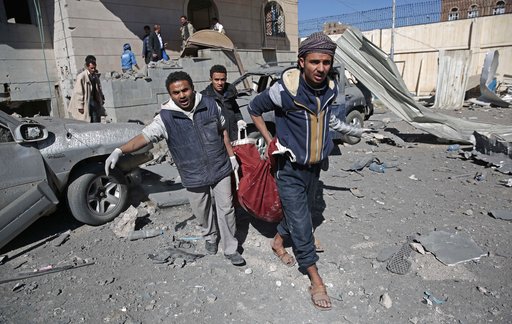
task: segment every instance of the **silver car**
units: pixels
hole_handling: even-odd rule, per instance
[[[143,126],[131,123],[115,123],[111,124],[89,123],[72,120],[49,117],[25,118],[17,118],[0,111],[0,248],[6,244],[40,217],[52,213],[60,202],[65,202],[76,219],[89,225],[100,225],[117,217],[124,209],[128,201],[129,175],[141,164],[152,159],[151,144],[132,154],[125,155],[110,175],[106,176],[104,172],[104,163],[106,158],[113,150],[141,132]]]

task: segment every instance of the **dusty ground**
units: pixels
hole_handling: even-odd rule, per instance
[[[311,304],[307,290],[308,280],[294,268],[286,268],[270,253],[269,239],[274,233],[273,227],[241,214],[238,220],[246,266],[234,267],[220,253],[185,264],[180,258],[172,264],[155,264],[147,256],[173,244],[173,236],[180,237],[192,234],[194,223],[188,206],[161,209],[147,217],[145,228],[166,228],[164,236],[134,241],[116,238],[109,225],[98,227],[81,226],[62,210],[53,216],[38,222],[2,251],[10,256],[20,255],[0,266],[0,279],[50,264],[57,265],[85,259],[96,263],[89,266],[0,285],[0,323],[227,323],[457,323],[512,322],[512,279],[511,222],[492,218],[487,213],[494,209],[510,209],[512,205],[512,189],[499,183],[511,177],[470,161],[455,158],[446,152],[448,144],[437,143],[433,137],[414,129],[391,114],[379,108],[370,122],[383,133],[384,120],[389,119],[386,129],[394,132],[408,143],[402,148],[387,144],[371,145],[366,143],[339,147],[341,155],[332,155],[330,169],[321,176],[322,186],[317,210],[319,223],[316,233],[325,249],[318,264],[333,301],[333,310],[319,313]],[[412,269],[405,275],[392,274],[376,257],[385,247],[400,247],[409,235],[416,233],[425,235],[436,229],[462,233],[472,238],[489,256],[452,267],[444,266],[432,254],[411,253]],[[464,109],[449,113],[472,120],[501,123],[512,122],[512,109]],[[370,154],[395,166],[384,173],[374,173],[367,168],[359,173],[343,171]],[[30,243],[68,228],[72,230],[69,240],[57,248],[50,242],[26,252],[22,250]],[[445,304],[430,306],[422,303],[424,290],[446,300]],[[392,305],[387,309],[379,304],[380,297],[386,293],[391,297]],[[186,251],[204,253],[202,241]],[[477,181],[472,178],[478,172],[485,172],[485,180]],[[356,187],[364,197],[358,198],[349,191]]]

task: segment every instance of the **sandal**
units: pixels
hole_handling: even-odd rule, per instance
[[[311,300],[315,308],[322,311],[327,311],[332,309],[332,307],[330,299],[327,293],[326,288],[323,284],[322,286],[311,286],[309,287],[309,291],[311,295]],[[323,301],[327,302],[328,306],[324,307],[319,303]]]
[[[279,249],[275,249],[272,247],[271,247],[274,254],[280,259],[283,264],[289,267],[291,267],[295,265],[295,258],[286,251],[287,250],[283,248]]]

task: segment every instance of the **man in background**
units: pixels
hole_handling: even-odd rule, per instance
[[[97,70],[96,58],[92,55],[88,55],[85,60],[85,69],[77,75],[77,79],[76,80],[68,109],[70,116],[74,119],[88,121],[92,123],[97,123],[101,122],[101,117],[106,115],[103,105],[104,103],[104,94],[103,96],[100,80],[100,75]]]
[[[154,31],[150,34],[148,44],[149,48],[149,52],[151,56],[151,61],[156,62],[162,59],[162,51],[164,47],[164,43],[162,39],[161,33],[161,29],[160,25],[156,24],[154,26]]]
[[[240,111],[239,106],[236,101],[237,93],[236,89],[234,86],[227,82],[227,71],[224,65],[213,65],[210,70],[210,78],[211,84],[200,93],[202,94],[211,97],[218,103],[222,110],[222,113],[226,121],[226,128],[228,132],[230,140],[233,141],[238,139],[238,126],[243,127],[247,124],[243,121],[243,117]]]
[[[180,23],[181,25],[180,30],[182,41],[182,50],[185,48],[186,42],[189,37],[195,32],[195,28],[193,26],[188,20],[187,16],[181,16],[180,19]]]

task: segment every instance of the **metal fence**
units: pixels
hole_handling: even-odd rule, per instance
[[[342,24],[354,26],[363,31],[377,29],[382,29],[391,28],[392,22],[392,6],[383,8],[324,17],[299,21],[299,34],[302,38],[312,33],[323,30],[324,23],[329,23],[338,22]],[[395,26],[398,27],[439,22],[441,18],[441,0],[432,0],[408,4],[396,5],[396,9]]]

